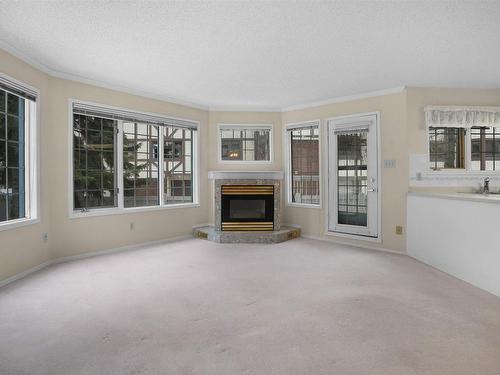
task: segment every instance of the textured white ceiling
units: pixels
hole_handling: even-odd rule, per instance
[[[250,1],[246,2],[74,1],[22,1],[0,0],[0,42],[51,70],[161,97],[168,97],[212,107],[264,108],[275,109],[405,85],[424,86],[500,88],[500,2],[377,1],[293,2]]]

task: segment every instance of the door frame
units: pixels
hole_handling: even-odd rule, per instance
[[[382,211],[381,188],[382,184],[381,161],[380,123],[380,111],[357,113],[348,115],[336,116],[325,119],[325,127],[326,137],[324,137],[326,143],[325,148],[326,161],[324,171],[326,178],[324,178],[325,216],[324,218],[325,228],[324,234],[327,235],[354,239],[380,243],[382,242]],[[330,133],[330,125],[333,121],[354,119],[363,116],[375,116],[376,143],[377,149],[377,163],[376,161],[377,171],[376,182],[378,203],[377,206],[377,236],[370,236],[362,234],[345,233],[330,230],[330,215],[335,213],[330,212],[331,201],[330,192],[331,178],[330,171],[333,166],[331,164]]]

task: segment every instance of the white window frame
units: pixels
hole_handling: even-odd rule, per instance
[[[41,126],[41,99],[40,90],[22,81],[18,80],[0,72],[0,77],[17,85],[28,92],[32,92],[36,94],[36,101],[25,114],[29,118],[26,120],[24,149],[25,153],[25,217],[17,219],[0,222],[0,231],[21,227],[38,223],[40,222],[40,178],[39,174],[41,154],[40,140]]]
[[[286,205],[291,207],[314,208],[322,208],[323,184],[322,161],[322,133],[321,120],[319,119],[290,123],[285,124],[283,134],[285,141],[285,184],[287,201],[286,199]],[[302,203],[292,202],[292,176],[291,171],[292,167],[291,148],[291,140],[288,132],[292,130],[311,127],[312,126],[318,126],[318,136],[319,148],[318,152],[319,164],[319,204]]]
[[[422,173],[426,176],[431,177],[454,177],[458,178],[463,177],[487,177],[491,175],[500,177],[500,170],[493,171],[489,170],[480,171],[471,169],[471,140],[472,142],[471,132],[469,128],[458,126],[455,127],[465,129],[465,151],[464,155],[465,161],[465,168],[445,168],[437,170],[430,169],[430,137],[429,132],[430,128],[444,128],[437,126],[426,126],[426,127],[426,170]],[[500,129],[500,127],[496,128]]]
[[[443,123],[435,122],[429,113],[436,110],[440,111],[465,112],[469,111],[492,112],[499,113],[500,107],[466,106],[437,106],[429,105],[424,108],[426,138],[426,144],[425,165],[419,173],[426,179],[439,181],[454,180],[462,185],[472,186],[477,184],[480,179],[491,176],[493,180],[500,180],[500,170],[496,171],[481,171],[471,170],[471,136],[470,128],[475,125],[470,123],[464,113],[462,120],[456,119],[456,124],[445,121]],[[465,168],[447,168],[433,171],[430,167],[430,139],[429,128],[438,128],[454,127],[465,129]],[[493,122],[492,124],[485,124],[486,127],[495,127],[499,128],[498,123]],[[482,126],[480,123],[476,126]]]
[[[199,140],[200,122],[195,120],[188,119],[141,111],[135,111],[128,109],[74,99],[69,99],[68,104],[68,149],[69,153],[68,164],[68,207],[70,219],[142,212],[156,211],[185,208],[200,207],[199,199],[200,195],[199,189],[200,163]],[[103,109],[119,110],[140,114],[191,122],[196,124],[196,131],[193,132],[192,179],[193,177],[192,186],[193,202],[173,204],[164,204],[164,182],[163,175],[164,171],[162,162],[164,153],[163,132],[159,129],[158,147],[159,171],[159,205],[152,206],[132,207],[124,208],[123,169],[123,121],[118,121],[117,127],[118,129],[116,146],[117,150],[116,167],[116,187],[118,188],[117,201],[117,207],[107,208],[91,208],[84,212],[74,210],[73,173],[73,103],[78,103],[97,106]]]
[[[217,162],[224,164],[270,164],[274,163],[274,145],[273,128],[273,124],[244,124],[222,123],[217,123]],[[221,130],[240,130],[242,129],[249,130],[270,130],[269,143],[269,160],[222,160],[222,143]]]
[[[327,176],[324,181],[324,189],[326,193],[325,203],[326,207],[324,211],[324,236],[340,237],[348,239],[360,240],[365,242],[382,243],[383,239],[382,226],[382,173],[381,164],[382,160],[381,155],[381,115],[380,111],[374,111],[341,116],[330,117],[325,120],[326,126],[325,151],[327,162],[324,168],[324,172]],[[331,153],[337,151],[329,149],[329,140],[328,131],[329,123],[341,119],[348,119],[366,116],[372,116],[372,115],[376,116],[377,141],[377,175],[378,213],[377,218],[378,234],[377,238],[364,235],[331,231],[329,230],[330,208],[331,199],[330,196],[330,169],[331,165],[330,160],[335,156]]]

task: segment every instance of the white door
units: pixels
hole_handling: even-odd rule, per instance
[[[379,197],[378,138],[378,114],[370,114],[333,118],[328,121],[329,185],[328,192],[329,196],[328,231],[374,237],[379,237]]]

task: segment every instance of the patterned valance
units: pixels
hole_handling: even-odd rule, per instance
[[[426,106],[425,109],[426,125],[434,127],[461,127],[466,128],[487,126],[485,127],[500,127],[500,107],[488,107],[466,106]]]

